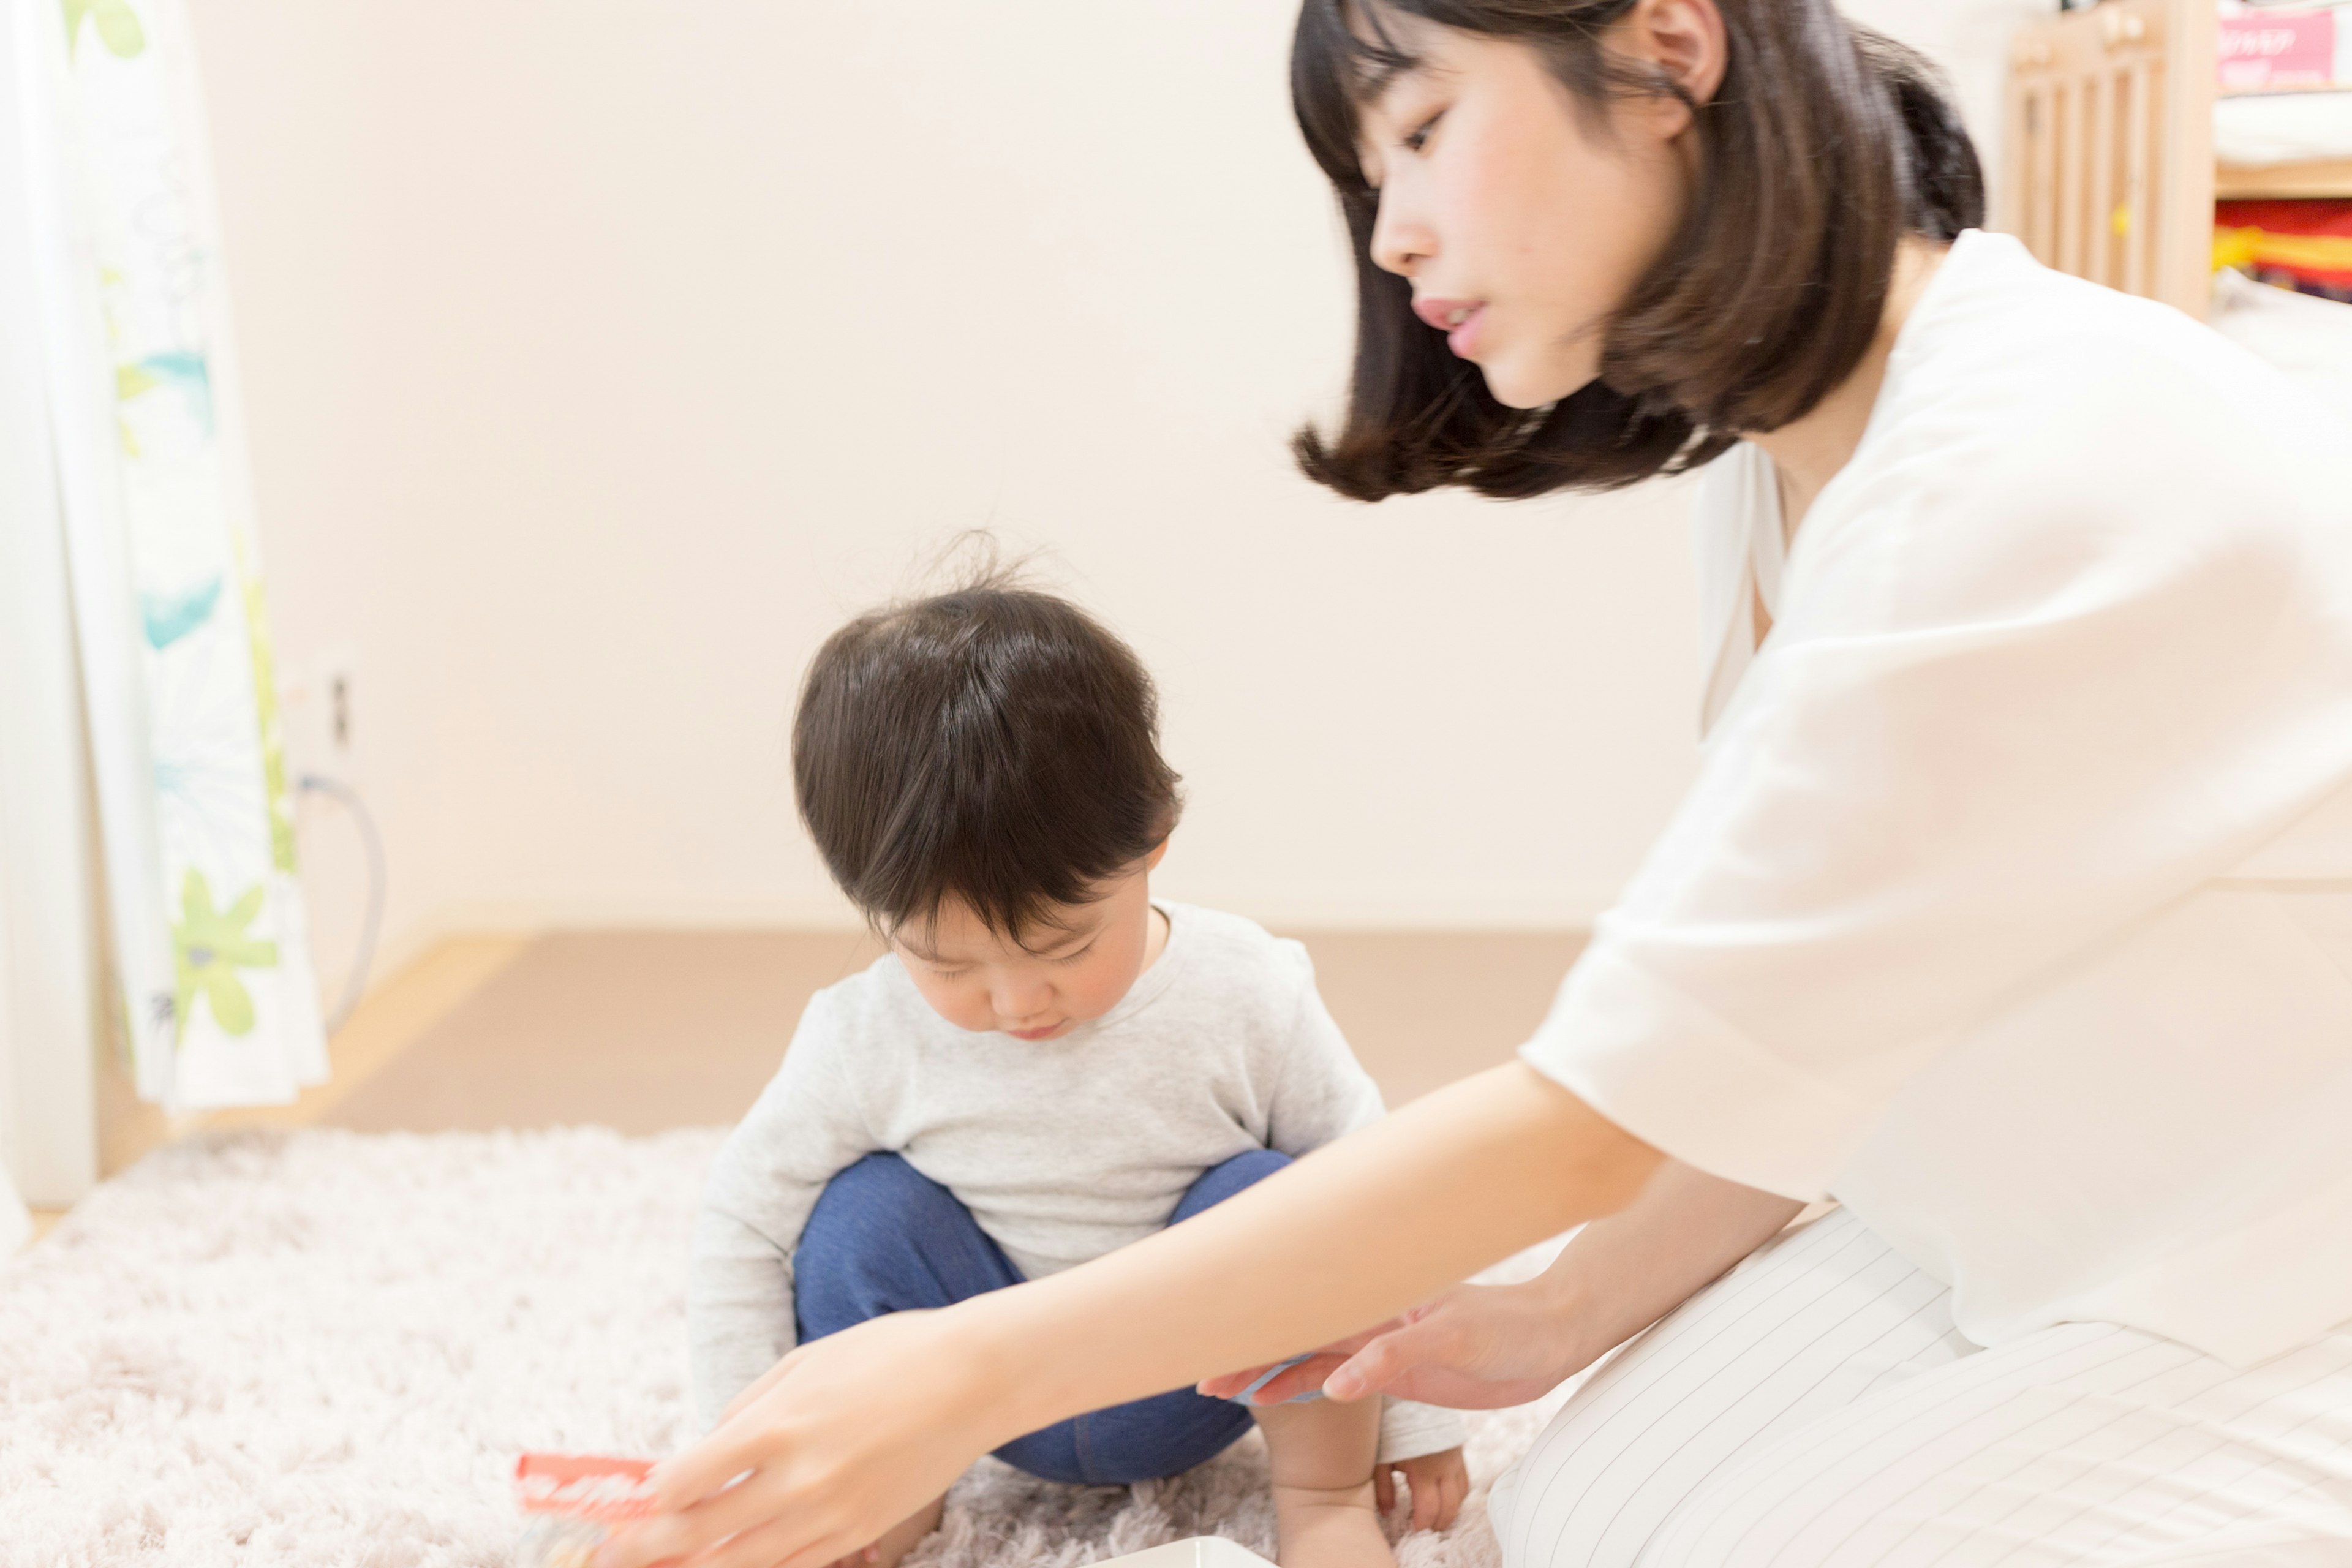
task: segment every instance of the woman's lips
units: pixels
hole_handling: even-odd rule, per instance
[[[1454,329],[1448,333],[1447,342],[1449,348],[1457,357],[1470,358],[1475,349],[1483,321],[1485,306],[1481,305],[1473,309]]]
[[[1475,346],[1486,307],[1485,301],[1432,298],[1415,300],[1413,310],[1426,324],[1446,333],[1449,349],[1459,357],[1468,357]]]

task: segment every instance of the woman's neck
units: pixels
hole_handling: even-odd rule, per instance
[[[1748,437],[1771,458],[1778,476],[1784,534],[1790,540],[1820,492],[1853,456],[1867,426],[1897,335],[1947,254],[1948,246],[1912,236],[1900,242],[1879,328],[1862,359],[1845,379],[1803,416],[1775,430]]]

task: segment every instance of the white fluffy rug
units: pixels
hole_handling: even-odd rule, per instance
[[[246,1135],[165,1150],[92,1195],[45,1241],[0,1268],[0,1568],[502,1565],[518,1526],[508,1499],[512,1457],[525,1449],[664,1454],[686,1440],[681,1262],[702,1171],[720,1135],[700,1131],[635,1140],[582,1128],[528,1134],[370,1136],[327,1131]],[[1134,1489],[1055,1487],[985,1460],[954,1492],[946,1528],[908,1560],[908,1568],[1067,1568],[1192,1533],[1222,1533],[1272,1554],[1262,1455],[1254,1437],[1195,1473]],[[1484,1517],[1484,1485],[1533,1437],[1548,1410],[1531,1407],[1474,1417],[1469,1462],[1479,1489],[1452,1531],[1402,1542],[1401,1568],[1494,1568],[1496,1553]]]

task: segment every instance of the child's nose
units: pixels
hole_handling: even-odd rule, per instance
[[[1034,1016],[1046,1010],[1051,999],[1051,987],[1041,976],[1011,975],[1000,979],[992,1000],[999,1017],[1011,1022],[1018,1022]]]

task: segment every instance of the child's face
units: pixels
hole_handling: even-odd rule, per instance
[[[944,1019],[969,1032],[1003,1032],[1025,1041],[1048,1041],[1104,1016],[1123,998],[1155,953],[1147,878],[1166,847],[1164,844],[1133,869],[1103,882],[1096,900],[1058,911],[1057,923],[1029,931],[1027,948],[991,931],[966,905],[950,899],[931,922],[900,928],[890,942],[921,995]]]

